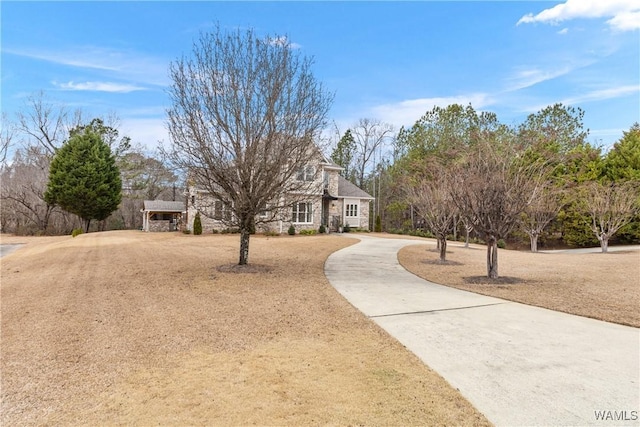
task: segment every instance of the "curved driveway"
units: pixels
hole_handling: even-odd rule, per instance
[[[476,294],[430,283],[404,270],[397,261],[397,251],[405,245],[427,243],[415,240],[389,239],[357,235],[361,242],[332,254],[325,263],[325,274],[332,285],[357,308],[388,332],[456,388],[491,421],[498,426],[543,425],[640,425],[640,329],[590,319]]]

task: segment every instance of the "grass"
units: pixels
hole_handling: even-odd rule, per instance
[[[72,236],[28,238],[2,236],[2,243],[27,243],[1,260],[1,425],[359,425],[489,425],[488,421],[439,376],[342,298],[328,283],[322,272],[327,255],[356,241],[332,236],[256,237],[251,238],[250,271],[238,272],[227,267],[237,260],[238,236],[120,231]]]
[[[407,246],[399,252],[398,259],[406,269],[423,278],[432,282],[478,293],[568,313],[636,327],[640,326],[640,251],[600,253],[557,253],[553,254],[500,250],[498,257],[500,278],[496,280],[486,279],[486,247],[473,245],[469,249],[448,244],[447,263],[439,263],[434,240],[425,240],[430,245]]]

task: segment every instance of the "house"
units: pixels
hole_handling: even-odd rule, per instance
[[[143,223],[142,230],[147,232],[152,231],[174,231],[178,230],[186,214],[185,203],[181,201],[144,200],[142,212],[143,217]]]
[[[338,231],[346,224],[353,228],[369,229],[369,205],[374,198],[340,175],[343,168],[321,156],[297,173],[296,179],[310,183],[303,197],[297,196],[297,201],[278,211],[261,214],[261,222],[257,227],[259,231],[286,232],[291,224],[298,232],[302,230],[317,230],[323,224],[327,231]],[[208,192],[194,185],[187,187],[187,213],[186,225],[189,230],[193,230],[193,221],[197,212],[200,212],[204,232],[221,231],[228,229],[232,213],[222,200],[214,200]]]

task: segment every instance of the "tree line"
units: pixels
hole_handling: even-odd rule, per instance
[[[145,152],[143,147],[133,144],[129,137],[120,135],[117,116],[87,119],[83,110],[71,111],[39,91],[28,98],[22,110],[13,117],[3,114],[0,132],[0,203],[0,228],[1,232],[27,235],[68,234],[75,228],[88,229],[94,218],[93,229],[136,229],[142,226],[141,208],[145,199],[175,200],[183,197],[178,176],[159,155]],[[89,176],[93,177],[93,182],[87,182]]]
[[[489,277],[498,277],[497,247],[504,240],[520,243],[526,238],[532,251],[537,251],[540,243],[547,244],[552,241],[572,246],[587,246],[598,244],[606,251],[610,239],[615,236],[622,242],[638,242],[640,238],[640,125],[634,124],[608,152],[587,142],[588,133],[583,124],[584,111],[578,108],[556,104],[529,115],[520,125],[510,126],[500,122],[496,114],[489,112],[476,112],[472,106],[453,105],[435,108],[425,113],[412,127],[402,128],[381,147],[374,145],[379,140],[371,136],[369,144],[356,144],[354,135],[386,135],[387,124],[365,132],[365,124],[380,123],[373,120],[361,120],[337,139],[330,157],[338,163],[343,162],[345,177],[375,195],[381,209],[372,208],[372,227],[393,232],[426,234],[438,239],[441,261],[446,261],[447,239],[458,238],[461,230],[468,244],[470,233],[487,244],[487,269]],[[380,150],[379,163],[369,165],[367,177],[360,174],[364,161],[373,157],[374,150]],[[375,217],[379,217],[380,226],[376,226]]]

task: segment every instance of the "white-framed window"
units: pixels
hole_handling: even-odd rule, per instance
[[[297,180],[300,181],[313,181],[315,178],[315,169],[312,165],[308,165],[299,169],[297,173]]]
[[[269,217],[271,214],[270,206],[268,204],[265,208],[260,210],[258,216],[259,218],[263,219]]]
[[[304,202],[302,203],[296,203],[293,205],[292,216],[292,222],[300,224],[300,223],[309,224],[313,222],[312,211],[312,202]]]
[[[358,204],[347,204],[346,207],[345,213],[346,217],[358,217]]]

